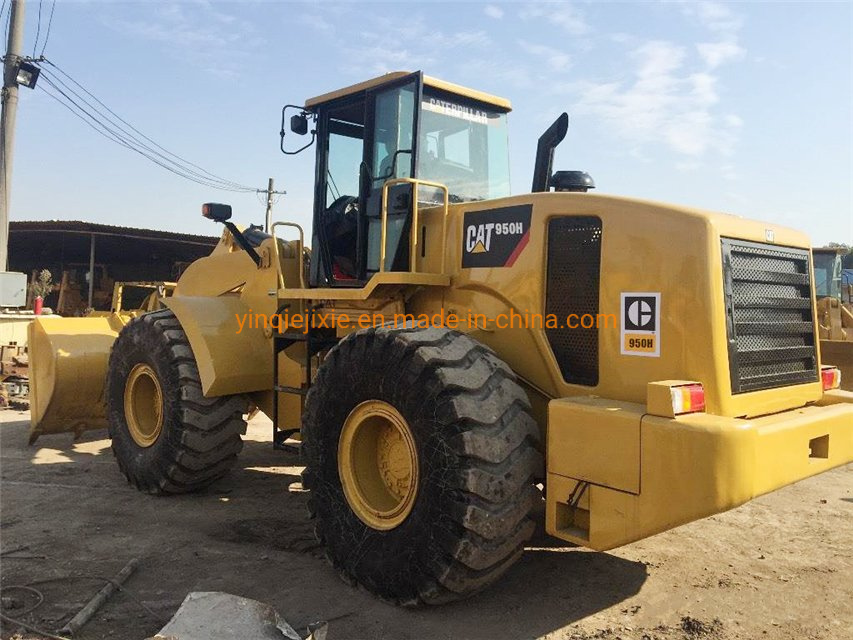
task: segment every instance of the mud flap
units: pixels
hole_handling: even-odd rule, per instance
[[[29,443],[33,444],[41,434],[73,432],[77,438],[83,431],[107,427],[104,402],[104,388],[111,347],[127,319],[115,314],[103,317],[69,318],[53,317],[37,318],[28,326],[28,346],[30,362],[30,393],[31,421]]]

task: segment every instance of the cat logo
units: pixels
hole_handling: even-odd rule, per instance
[[[621,297],[621,354],[631,356],[660,357],[660,326],[661,292],[622,292]]]
[[[466,228],[466,251],[470,253],[483,253],[488,251],[491,243],[491,235],[494,228],[494,223],[480,225],[471,225]]]
[[[510,222],[508,223],[489,223],[469,226],[466,230],[466,250],[470,253],[483,253],[489,251],[493,235],[523,235],[524,231],[524,225],[520,222]]]
[[[462,267],[501,267],[512,266],[529,241],[531,210],[531,205],[516,206],[465,213],[464,219]]]

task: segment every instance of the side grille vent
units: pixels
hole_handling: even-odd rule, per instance
[[[570,328],[566,326],[570,313],[582,317],[586,313],[597,319],[599,308],[600,270],[602,226],[599,217],[583,216],[567,216],[550,219],[548,227],[548,242],[545,315],[553,314],[562,327],[544,330],[565,382],[574,384],[596,386],[599,378],[598,355],[598,329],[594,326],[587,328]]]
[[[738,393],[818,381],[817,359],[812,312],[809,267],[810,254],[806,250],[728,239],[722,239],[723,268],[732,392]]]

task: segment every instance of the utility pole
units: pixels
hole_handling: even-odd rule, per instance
[[[17,68],[22,55],[24,23],[24,0],[11,0],[9,33],[4,66],[2,97],[2,116],[0,116],[0,183],[0,239],[0,271],[7,271],[8,265],[9,217],[15,124],[18,100]]]
[[[274,181],[271,176],[268,181],[267,198],[265,218],[265,232],[269,233],[271,228],[272,220],[273,195],[274,193]]]
[[[265,226],[264,230],[267,234],[271,232],[272,222],[273,195],[282,195],[286,194],[286,191],[274,191],[274,182],[273,178],[268,178],[268,189],[265,191],[259,189],[259,193],[266,193],[267,197],[265,219]]]

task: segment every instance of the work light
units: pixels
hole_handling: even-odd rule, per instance
[[[40,71],[39,67],[30,63],[23,61],[19,63],[16,78],[16,82],[20,85],[31,89],[35,88]]]

